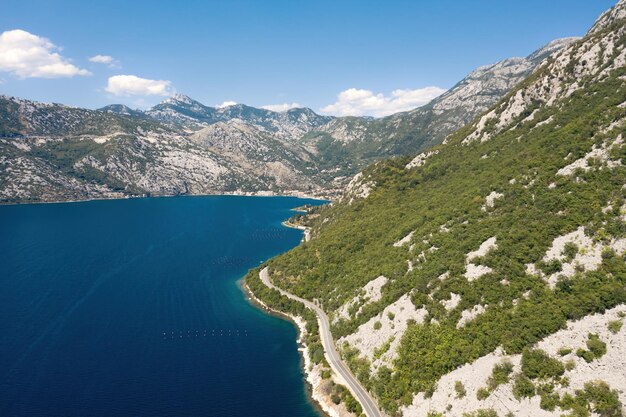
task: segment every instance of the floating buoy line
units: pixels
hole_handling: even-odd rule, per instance
[[[162,337],[164,340],[169,339],[202,338],[205,337],[244,337],[249,335],[247,329],[204,329],[202,330],[170,331],[166,331],[162,332]]]

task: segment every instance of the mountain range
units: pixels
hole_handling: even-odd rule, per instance
[[[552,42],[525,58],[513,58],[477,69],[444,94],[423,107],[383,118],[322,116],[305,107],[278,112],[238,104],[224,107],[210,107],[179,93],[144,111],[117,104],[93,110],[30,101],[0,95],[0,202],[58,201],[152,195],[205,194],[229,193],[244,194],[293,194],[331,197],[339,195],[352,176],[372,162],[391,156],[410,155],[442,142],[448,134],[459,128],[489,107],[535,69],[551,54],[575,40],[568,38]]]

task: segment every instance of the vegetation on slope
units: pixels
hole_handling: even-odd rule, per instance
[[[410,294],[415,307],[427,309],[429,315],[423,323],[412,322],[402,337],[395,361],[372,372],[369,362],[352,349],[345,352],[356,375],[376,395],[382,407],[391,413],[410,403],[417,392],[429,392],[441,376],[502,346],[507,353],[520,353],[544,337],[562,328],[568,319],[576,319],[626,302],[626,266],[623,256],[610,248],[612,242],[626,237],[626,224],[620,214],[626,199],[626,169],[626,149],[617,138],[625,137],[626,97],[626,67],[614,64],[615,56],[603,56],[602,68],[611,70],[605,77],[578,76],[575,72],[577,61],[566,67],[570,78],[553,76],[550,65],[544,66],[494,108],[500,118],[507,102],[546,77],[577,84],[579,89],[550,105],[534,99],[502,129],[494,118],[483,130],[489,140],[461,143],[476,129],[471,125],[454,134],[423,166],[407,170],[408,157],[378,163],[364,171],[364,178],[376,184],[369,197],[318,209],[312,221],[314,239],[268,262],[276,284],[307,299],[318,299],[331,314],[356,295],[364,285],[381,274],[389,279],[380,300],[366,305],[332,327],[336,339],[352,333],[404,294]],[[553,289],[544,278],[527,270],[527,264],[535,264],[547,273],[560,272],[561,262],[549,264],[542,261],[554,239],[581,228],[595,243],[604,247],[599,267],[588,270],[579,265],[573,276],[561,276]],[[472,282],[465,277],[467,255],[492,236],[497,238],[497,248],[473,262],[492,270]],[[588,156],[585,168],[573,168],[571,175],[557,175],[557,171],[590,154],[591,149],[606,149],[608,160]],[[593,40],[617,32],[614,53],[625,46],[623,20],[595,34]],[[485,312],[462,326],[458,325],[462,313],[478,305],[485,306]],[[451,292],[462,296],[459,304],[448,312],[439,301],[450,299]],[[494,191],[505,195],[489,207],[485,205],[485,197]],[[392,244],[414,231],[410,246],[397,247]],[[565,258],[575,256],[573,247],[567,247]],[[407,268],[407,261],[413,262],[414,269]]]

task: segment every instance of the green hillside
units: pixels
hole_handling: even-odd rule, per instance
[[[319,209],[307,218],[314,239],[269,262],[274,284],[307,299],[319,299],[329,315],[339,317],[338,310],[360,293],[367,283],[382,275],[388,279],[378,301],[368,303],[363,297],[332,328],[336,340],[349,335],[404,295],[409,295],[414,307],[428,312],[423,321],[411,320],[399,343],[393,359],[372,371],[371,363],[360,350],[344,345],[344,353],[355,373],[390,414],[409,404],[417,392],[430,393],[441,376],[502,346],[506,353],[520,353],[541,339],[561,329],[569,319],[576,319],[626,302],[626,267],[621,239],[626,238],[626,224],[622,214],[626,196],[626,149],[621,142],[626,133],[625,21],[620,18],[595,28],[583,39],[571,45],[529,77],[483,117],[457,132],[419,167],[407,168],[410,158],[393,159],[370,166],[341,202]],[[569,244],[552,260],[546,254],[555,239],[582,229],[590,247]],[[466,257],[491,238],[498,242],[482,256]],[[477,306],[485,312],[459,326],[462,314]],[[447,310],[441,301],[450,300],[453,294],[461,297],[457,305]],[[364,198],[357,197],[363,183],[370,183],[371,192]],[[375,352],[374,360],[385,354],[392,340]],[[253,288],[258,278],[252,273],[246,278]],[[596,252],[602,257],[595,263],[586,259]],[[413,232],[404,245],[393,244]],[[554,399],[564,409],[574,407]],[[483,272],[471,276],[470,268]],[[623,11],[622,1],[615,12]]]

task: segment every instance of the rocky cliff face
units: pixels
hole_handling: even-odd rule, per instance
[[[484,142],[497,134],[514,128],[523,122],[551,123],[551,120],[539,120],[538,114],[542,107],[552,107],[561,101],[571,97],[588,86],[606,80],[612,72],[623,67],[626,63],[626,51],[623,40],[625,29],[620,17],[624,12],[624,2],[619,2],[612,10],[601,16],[585,38],[567,46],[554,55],[554,59],[546,63],[518,89],[499,105],[483,116],[472,125],[473,132],[464,139],[464,144],[477,140]]]

